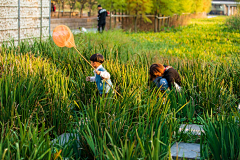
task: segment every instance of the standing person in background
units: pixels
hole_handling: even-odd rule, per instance
[[[54,6],[52,2],[51,5],[51,12],[54,12]]]
[[[56,11],[56,7],[53,3],[53,12],[55,12]]]
[[[101,5],[98,5],[98,11],[99,9],[98,14],[98,30],[99,32],[103,32],[105,27],[106,21],[107,12],[106,9],[102,9]]]

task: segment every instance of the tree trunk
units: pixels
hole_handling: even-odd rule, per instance
[[[114,17],[114,28],[116,28],[116,23],[117,19],[118,18]],[[116,11],[115,9],[115,16],[117,12]]]
[[[162,20],[158,19],[158,32],[160,32],[161,26],[161,21]],[[158,17],[161,17],[161,14],[158,14]]]
[[[80,18],[82,18],[83,10],[84,5],[82,3],[80,11]]]
[[[126,17],[126,23],[127,25],[129,21],[129,17]],[[128,11],[126,11],[126,15],[128,15]]]
[[[63,8],[62,16],[63,18],[64,8],[64,2],[62,2],[62,10]],[[60,12],[60,11],[59,10],[59,12]]]
[[[109,31],[111,28],[111,20],[112,16],[111,18],[112,12],[110,10],[110,14],[109,27]]]
[[[165,19],[162,19],[162,26],[165,27]],[[162,16],[165,17],[165,15]]]
[[[136,14],[135,18],[134,31],[137,32],[137,16]]]
[[[123,27],[124,23],[124,19],[123,16],[121,21],[122,25],[122,29],[124,29],[124,25]],[[122,11],[122,17],[123,15],[123,9]]]
[[[89,17],[91,17],[92,4],[90,4],[89,9]]]
[[[58,17],[59,19],[60,11],[60,2],[59,5]]]
[[[155,12],[155,19],[154,28],[154,32],[157,32],[157,12]]]

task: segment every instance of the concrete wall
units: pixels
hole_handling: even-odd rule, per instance
[[[88,29],[91,28],[97,28],[97,22],[98,24],[97,17],[91,17],[89,18],[52,18],[51,21],[51,31],[53,31],[55,27],[57,27],[59,25],[65,25],[69,27],[69,28],[73,30],[74,29],[78,29],[79,27],[83,27]],[[110,19],[108,16],[106,19],[106,30],[110,29],[109,28]],[[122,24],[119,24],[118,19],[116,20],[117,26],[114,26],[114,18],[112,18],[112,28],[118,28],[116,27]]]
[[[51,31],[53,31],[55,27],[57,27],[59,25],[65,25],[69,27],[71,29],[78,29],[79,27],[90,28],[97,28],[97,17],[92,17],[94,18],[80,18],[82,19],[78,18],[52,18],[51,21]]]
[[[49,14],[50,0],[20,0],[20,31],[19,33],[18,26],[18,19],[19,15],[18,10],[18,6],[19,0],[0,0],[0,44],[4,41],[14,40],[14,41],[18,42],[18,39],[20,35],[20,40],[22,40],[34,38],[38,38],[40,37],[41,29],[41,10],[42,12],[42,37],[50,36],[49,35]],[[42,10],[41,8],[42,5]]]

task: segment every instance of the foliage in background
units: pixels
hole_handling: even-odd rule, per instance
[[[62,6],[62,10],[64,10],[64,4],[68,3],[70,6],[71,11],[76,8],[75,3],[81,14],[85,4],[88,6],[90,14],[91,16],[91,11],[94,6],[96,7],[97,4],[101,4],[103,8],[107,9],[111,12],[113,11],[117,11],[121,10],[122,11],[127,12],[133,15],[137,15],[140,14],[144,16],[146,14],[150,13],[157,14],[161,14],[167,16],[171,16],[174,14],[178,14],[180,15],[184,13],[200,13],[204,12],[207,13],[210,11],[211,7],[211,0],[170,0],[172,1],[164,0],[60,0],[54,0],[58,5],[59,11]],[[146,20],[148,20],[147,17]]]
[[[137,20],[139,15],[142,15],[145,20],[151,22],[145,15],[145,14],[150,13],[152,8],[153,4],[151,0],[126,0],[127,4],[127,9],[129,10],[130,14],[135,16],[134,21],[134,29],[136,33],[137,29]]]
[[[238,33],[240,30],[240,13],[237,14],[233,16],[230,16],[226,21],[226,23],[229,29],[233,30],[237,30]]]

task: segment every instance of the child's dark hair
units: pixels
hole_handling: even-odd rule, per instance
[[[90,57],[90,61],[97,62],[98,62],[102,64],[104,62],[104,58],[103,55],[102,55],[98,53],[95,54],[94,54]]]
[[[150,67],[150,80],[154,80],[152,79],[158,77],[163,76],[164,72],[164,66],[161,64],[152,64]]]

